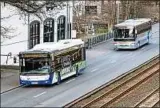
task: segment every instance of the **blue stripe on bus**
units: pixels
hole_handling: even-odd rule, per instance
[[[39,85],[50,84],[48,85],[52,84],[49,80],[37,81],[26,81],[20,80],[20,85]]]
[[[52,85],[52,81],[54,76],[54,72],[53,72],[51,73],[50,73],[49,77],[50,75],[49,80],[49,81]]]
[[[48,80],[44,80],[40,81],[41,80],[37,81],[25,81],[27,80],[24,81],[20,79],[20,85],[36,85],[40,84],[38,85],[48,84],[52,84],[52,83],[54,72],[52,73],[50,73],[49,78]]]

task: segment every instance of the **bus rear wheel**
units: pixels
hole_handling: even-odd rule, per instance
[[[79,68],[78,70],[78,65],[76,65],[76,77],[80,76],[79,75],[79,70],[78,72]]]
[[[149,44],[149,37],[147,40],[147,44]]]

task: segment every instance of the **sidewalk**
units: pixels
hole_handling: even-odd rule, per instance
[[[15,88],[19,86],[19,74],[18,70],[8,70],[4,69],[6,70],[1,70],[1,93],[5,91],[7,91],[11,89]]]

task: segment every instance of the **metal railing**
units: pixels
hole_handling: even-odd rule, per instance
[[[85,47],[88,49],[90,49],[94,46],[109,39],[113,38],[113,33],[110,32],[108,33],[98,35],[90,36],[85,37],[83,40],[85,43]]]

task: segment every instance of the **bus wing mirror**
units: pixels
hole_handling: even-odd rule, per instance
[[[135,30],[135,34],[137,34],[137,30]]]

